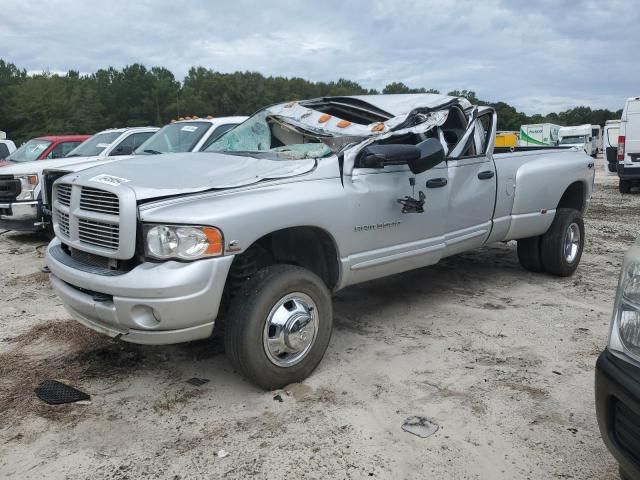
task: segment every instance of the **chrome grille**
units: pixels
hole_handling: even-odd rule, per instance
[[[80,242],[115,251],[118,250],[119,244],[119,227],[120,226],[97,221],[84,219],[79,219],[78,226],[78,238]]]
[[[82,187],[80,198],[80,207],[82,210],[113,215],[119,215],[119,199],[115,194],[102,190],[90,187]]]
[[[57,199],[59,203],[66,206],[70,206],[72,186],[69,184],[59,184],[57,191]]]
[[[54,182],[52,195],[55,200],[53,211],[54,228],[58,236],[67,247],[108,259],[129,260],[135,256],[137,225],[137,208],[135,195],[132,190],[111,185],[96,189],[92,184],[84,185],[76,178],[73,183],[58,180]],[[68,194],[67,184],[70,188],[70,198]]]
[[[56,219],[58,223],[58,226],[60,233],[69,238],[70,234],[69,223],[69,218],[68,214],[56,209],[55,214],[56,212]]]

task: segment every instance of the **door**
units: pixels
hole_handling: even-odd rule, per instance
[[[350,236],[348,269],[345,285],[368,280],[436,263],[441,257],[444,250],[444,236],[449,190],[446,161],[416,176],[404,165],[385,166],[379,169],[355,167],[351,176],[345,176],[344,185],[349,204]],[[403,206],[397,200],[408,196],[418,199],[421,191],[426,196],[422,213],[402,213]]]
[[[493,110],[488,109],[472,122],[464,136],[452,151],[447,162],[450,188],[445,239],[446,247],[446,255],[451,255],[483,245],[490,234],[495,203],[497,181],[495,166],[492,157],[487,155],[487,151],[491,151],[495,133],[496,119]]]

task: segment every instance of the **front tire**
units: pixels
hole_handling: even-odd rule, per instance
[[[577,268],[583,251],[585,238],[584,225],[581,212],[574,209],[561,208],[556,210],[555,217],[548,231],[541,238],[541,253],[542,263],[546,271],[557,276],[571,276]]]
[[[630,180],[624,180],[620,179],[619,182],[619,192],[622,194],[626,194],[630,193],[632,184]]]
[[[517,240],[517,253],[519,262],[523,268],[531,272],[539,273],[544,271],[544,267],[542,263],[541,252],[541,239],[540,235],[535,237],[531,237]]]
[[[273,265],[260,270],[244,283],[233,299],[230,307],[225,334],[225,350],[231,362],[237,371],[254,383],[267,390],[272,390],[306,379],[321,361],[326,351],[331,335],[333,321],[331,295],[323,281],[315,274],[303,268],[291,265]]]

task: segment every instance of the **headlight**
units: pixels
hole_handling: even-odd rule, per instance
[[[34,191],[39,182],[38,174],[31,174],[27,175],[19,175],[14,177],[21,182],[21,193],[15,199],[19,201],[22,200],[35,200]]]
[[[194,260],[202,258],[219,256],[223,254],[223,236],[221,231],[214,227],[204,226],[153,225],[146,225],[144,229],[145,251],[146,256],[160,260],[174,259],[183,260]]]
[[[640,263],[633,261],[625,265],[620,277],[609,339],[609,349],[616,352],[621,353],[635,360],[640,362]]]

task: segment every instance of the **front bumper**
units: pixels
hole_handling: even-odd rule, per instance
[[[615,356],[606,349],[599,357],[596,366],[595,391],[597,417],[602,437],[607,447],[630,478],[640,478],[640,368],[633,365]]]
[[[622,163],[618,163],[617,170],[619,178],[623,180],[640,180],[640,164],[636,167],[632,167],[626,166]]]
[[[34,232],[44,230],[41,221],[41,207],[39,201],[28,201],[24,202],[0,203],[0,228],[17,231],[27,231]]]
[[[73,267],[73,260],[61,261],[59,252],[60,240],[54,239],[47,248],[47,264],[51,270],[50,283],[72,317],[93,330],[133,343],[148,344],[168,344],[185,342],[205,338],[211,335],[221,299],[224,286],[233,256],[208,259],[186,263],[171,261],[159,263],[142,263],[128,272],[117,275],[104,275],[92,272],[90,268],[83,270]],[[57,248],[58,252],[51,251]]]

